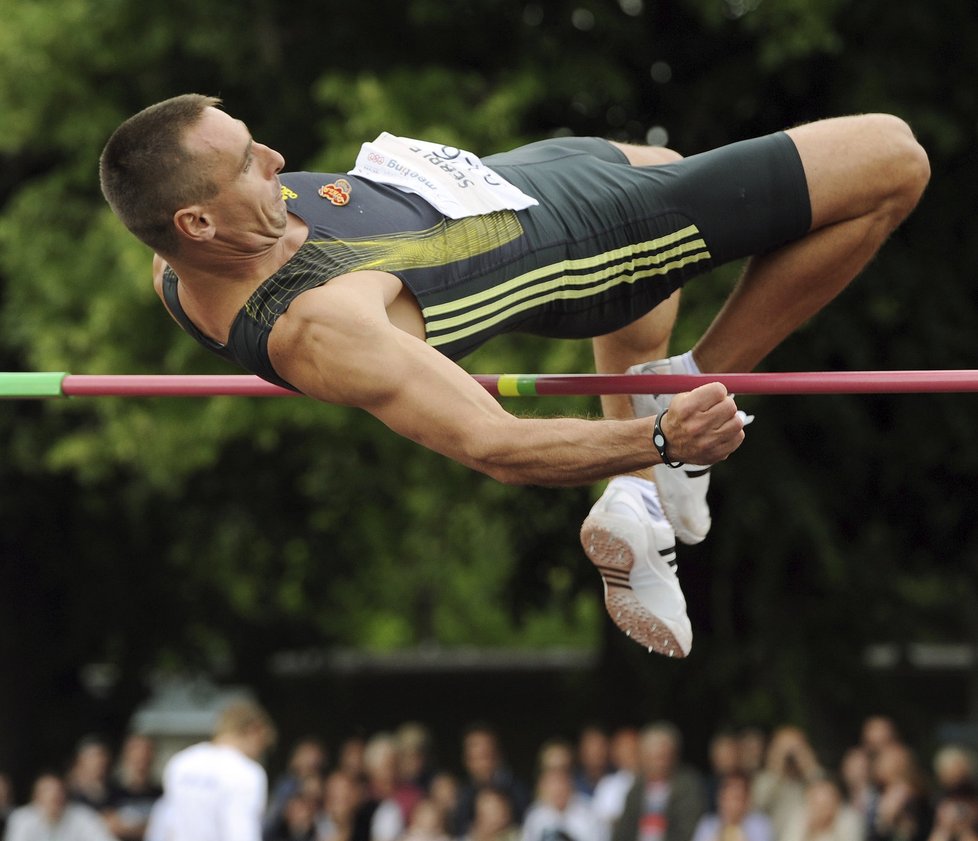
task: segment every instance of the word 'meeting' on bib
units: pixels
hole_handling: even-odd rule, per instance
[[[456,219],[504,210],[520,210],[538,204],[537,200],[527,195],[484,164],[474,154],[458,148],[409,138],[399,137],[384,132],[375,141],[363,144],[351,174],[419,195],[447,217]]]

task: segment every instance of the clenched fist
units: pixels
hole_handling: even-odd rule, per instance
[[[733,397],[727,394],[726,387],[720,383],[710,383],[674,396],[660,426],[667,441],[667,454],[670,460],[700,465],[712,465],[727,458],[745,440],[743,415],[739,414]]]

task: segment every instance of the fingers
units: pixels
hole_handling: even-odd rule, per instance
[[[744,417],[738,411],[735,401],[721,383],[710,383],[674,397],[668,412],[662,422],[662,429],[668,441],[667,452],[671,459],[688,463],[709,465],[725,459],[744,441]]]

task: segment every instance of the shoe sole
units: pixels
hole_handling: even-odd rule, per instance
[[[630,573],[635,561],[634,554],[628,544],[606,528],[584,521],[581,532],[581,542],[585,552],[600,574],[604,585],[604,598],[607,611],[613,622],[630,638],[647,649],[668,657],[682,658],[686,656],[673,634],[662,620],[649,612],[634,595],[630,582]]]

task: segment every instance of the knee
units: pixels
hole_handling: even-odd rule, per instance
[[[887,182],[886,186],[890,207],[901,219],[911,212],[921,197],[930,179],[930,167],[927,152],[917,140],[908,124],[899,117],[886,114],[872,114],[863,118],[867,123],[867,130],[871,133],[878,152],[883,158],[883,172]]]

